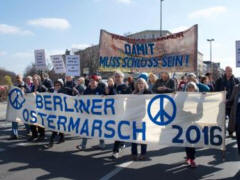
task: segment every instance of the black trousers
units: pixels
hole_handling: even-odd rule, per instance
[[[120,147],[124,145],[124,143],[120,141],[115,141],[114,144],[113,149],[113,153],[119,153],[119,151]]]
[[[60,138],[60,139],[64,139],[64,134],[63,133],[59,133],[59,134],[57,132],[53,131],[51,137],[50,138],[50,142],[53,142],[56,136],[59,135]]]
[[[195,158],[195,148],[187,147],[186,146],[185,150],[187,158],[188,159],[194,160]]]
[[[30,125],[30,127],[32,134],[33,137],[37,137],[39,133],[39,136],[45,136],[45,129],[41,127],[38,127],[34,125]]]
[[[240,154],[240,103],[238,103],[237,111],[236,124],[236,136],[237,140],[238,150],[239,156]]]
[[[138,155],[137,146],[140,145],[141,147],[141,155],[145,155],[147,150],[147,145],[146,144],[142,144],[132,143],[131,149],[132,155]]]

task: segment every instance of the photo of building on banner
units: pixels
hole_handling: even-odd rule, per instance
[[[57,74],[61,74],[66,73],[66,70],[62,55],[54,55],[50,57],[52,58],[51,59],[54,69],[55,73]]]
[[[195,72],[197,69],[197,57],[198,31],[198,27],[199,26],[195,25],[189,29],[185,31],[165,36],[155,39],[133,39],[118,35],[109,33],[104,30],[101,30],[100,40],[100,44],[99,71],[113,71],[120,70],[124,72],[157,72],[161,71],[176,72]]]
[[[35,62],[36,69],[41,70],[46,70],[47,65],[46,67],[45,51],[44,49],[40,49],[38,50],[34,50]]]
[[[67,55],[66,58],[66,75],[69,76],[80,76],[80,56],[78,55]]]
[[[18,88],[12,87],[9,93],[9,97],[7,113],[7,121],[15,121],[20,118],[24,123],[37,125],[53,131],[75,135],[88,138],[102,139],[129,142],[134,142],[144,144],[155,144],[171,146],[190,147],[198,147],[211,148],[225,150],[225,92],[219,92],[206,94],[179,92],[170,94],[146,95],[137,96],[133,95],[103,96],[71,96],[55,93],[25,94]]]

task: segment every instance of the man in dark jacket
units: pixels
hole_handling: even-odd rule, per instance
[[[51,79],[50,79],[48,74],[47,73],[43,73],[42,76],[43,82],[42,80],[42,85],[44,85],[48,90],[48,92],[53,92],[54,90],[53,83]]]
[[[124,74],[122,72],[118,71],[116,73],[115,71],[114,77],[115,83],[112,93],[114,94],[109,94],[109,95],[126,94],[131,94],[131,92],[127,85],[123,83],[124,79]],[[119,156],[119,151],[125,147],[124,143],[120,141],[115,141],[114,144],[112,158],[117,159]]]
[[[103,91],[99,88],[97,79],[92,76],[92,78],[90,80],[89,85],[84,92],[84,95],[103,95]],[[87,142],[87,138],[82,138],[82,142],[80,146],[77,146],[78,149],[85,150],[86,148]],[[99,147],[100,149],[104,149],[105,147],[105,145],[104,140],[100,139],[99,143]]]
[[[224,76],[218,79],[217,80],[215,83],[215,91],[222,91],[226,90],[227,94],[226,95],[227,104],[226,105],[226,116],[230,117],[231,110],[231,106],[229,102],[229,100],[232,94],[233,89],[235,85],[239,84],[239,80],[237,78],[236,79],[232,73],[232,68],[228,66],[225,68],[225,72]],[[234,129],[233,121],[232,118],[229,118],[228,128],[229,136],[233,136],[232,135],[235,130]]]
[[[162,72],[161,74],[161,78],[157,80],[152,89],[153,93],[161,93],[159,94],[166,93],[170,93],[175,92],[176,88],[175,81],[171,79],[170,78],[168,73],[166,72]]]

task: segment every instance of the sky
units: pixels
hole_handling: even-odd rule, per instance
[[[14,72],[23,74],[26,67],[34,62],[34,49],[46,49],[47,59],[50,63],[49,55],[60,54],[64,53],[66,49],[77,48],[82,49],[99,43],[100,28],[113,33],[122,35],[126,33],[133,33],[145,30],[159,30],[160,24],[160,0],[50,0],[43,0],[39,1],[27,0],[14,0],[8,1],[0,0],[0,67]],[[240,77],[240,70],[235,68],[236,55],[235,54],[235,41],[240,39],[240,23],[238,22],[240,17],[240,0],[163,0],[163,29],[173,32],[178,32],[189,28],[195,24],[198,24],[198,50],[204,54],[204,60],[209,60],[209,43],[206,39],[214,38],[213,46],[213,62],[221,62],[221,67],[232,66],[235,75]]]

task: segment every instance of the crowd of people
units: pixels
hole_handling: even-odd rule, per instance
[[[198,77],[193,73],[188,73],[181,77],[181,79],[171,78],[168,72],[161,72],[159,78],[156,74],[150,73],[142,73],[136,78],[130,77],[132,76],[125,77],[125,74],[119,71],[116,72],[104,82],[100,76],[96,75],[89,76],[88,78],[82,77],[74,80],[72,76],[66,76],[65,79],[59,79],[53,82],[46,73],[43,73],[41,78],[38,74],[32,76],[28,76],[23,79],[22,75],[17,75],[15,86],[21,88],[24,93],[40,93],[44,92],[55,93],[61,93],[72,96],[87,95],[107,95],[130,94],[135,94],[139,95],[146,94],[155,94],[172,93],[177,91],[196,92],[207,92],[226,91],[226,115],[229,119],[228,130],[229,136],[233,137],[233,133],[236,132],[236,136],[238,145],[238,150],[240,155],[240,88],[238,79],[233,76],[231,67],[226,67],[224,75],[215,81],[213,81],[212,74],[208,73],[204,76]],[[45,131],[44,127],[25,124],[26,134],[30,136],[28,141],[37,142],[45,141]],[[133,160],[143,160],[147,158],[147,144],[140,144],[141,148],[140,154],[138,154],[137,148],[138,144],[132,142],[131,151]],[[191,167],[196,167],[195,158],[195,148],[185,147],[186,155],[186,163]],[[126,143],[119,141],[114,141],[112,158],[116,159],[119,157],[119,153],[124,149]],[[52,132],[52,133],[49,139],[49,143],[47,147],[50,148],[54,145],[55,138],[58,137],[58,143],[62,143],[65,141],[63,133]],[[10,139],[18,139],[18,122],[12,122],[12,133]],[[82,150],[86,150],[88,138],[82,138],[81,144],[77,148]],[[99,148],[104,149],[105,145],[104,140],[100,139],[99,142]]]

